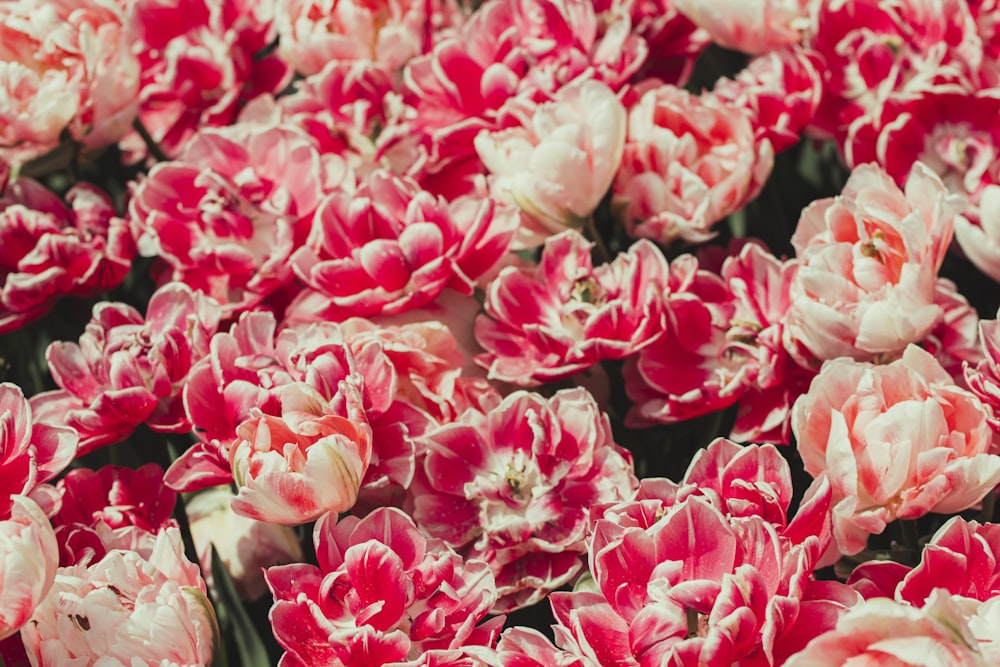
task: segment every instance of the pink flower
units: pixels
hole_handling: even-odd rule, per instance
[[[77,184],[66,194],[66,204],[37,182],[28,178],[18,178],[8,182],[6,171],[0,166],[0,281],[0,333],[17,329],[49,312],[59,298],[70,295],[87,296],[117,286],[128,273],[135,250],[124,220],[117,217],[110,198],[90,184]]]
[[[141,121],[159,147],[171,158],[180,154],[191,137],[201,128],[226,126],[233,122],[243,104],[262,93],[277,93],[287,86],[294,72],[277,54],[265,52],[277,36],[273,21],[275,3],[262,0],[181,0],[177,2],[158,0],[136,0],[128,4],[134,47],[140,58],[142,74],[139,96]],[[127,146],[142,156],[146,149],[133,134]]]
[[[18,386],[3,382],[0,386],[0,518],[8,516],[12,508],[13,496],[30,494],[35,487],[53,478],[65,469],[75,457],[77,452],[78,435],[72,429],[43,423],[33,423],[31,407]]]
[[[256,520],[282,524],[302,524],[313,520],[327,512],[342,513],[353,507],[371,458],[372,434],[361,404],[360,387],[346,380],[339,389],[346,402],[345,415],[338,415],[317,392],[304,382],[285,386],[280,393],[281,417],[266,415],[258,412],[237,427],[238,439],[230,449],[229,458],[237,490],[231,506],[235,513]]]
[[[649,53],[638,72],[633,75],[632,81],[650,78],[681,86],[687,83],[694,68],[695,61],[702,51],[711,41],[708,32],[697,26],[678,9],[674,0],[654,0],[650,2],[635,0],[598,0],[592,4],[598,16],[615,16],[616,20],[608,26],[606,35],[614,34],[618,28],[628,27],[633,35],[640,37],[646,44]],[[622,15],[628,15],[629,21],[624,21]]]
[[[9,496],[9,510],[0,522],[0,639],[7,638],[28,622],[38,606],[47,595],[56,575],[58,546],[54,532],[42,509],[26,495]]]
[[[970,390],[984,402],[989,414],[989,422],[994,431],[1000,434],[1000,320],[981,320],[978,325],[980,336],[980,341],[984,358],[975,365],[966,365],[964,376]]]
[[[557,620],[556,639],[563,649],[586,659],[583,664],[649,667],[664,665],[780,664],[822,629],[827,628],[859,597],[845,585],[812,580],[812,572],[830,534],[824,527],[829,506],[829,487],[815,486],[791,523],[786,517],[792,487],[788,466],[774,447],[741,447],[720,438],[693,461],[681,485],[660,479],[644,480],[636,499],[593,509],[596,516],[588,549],[594,588],[570,593],[555,593],[549,597]]]
[[[675,86],[663,85],[646,90],[629,110],[628,131],[622,162],[614,184],[614,195],[623,208],[624,221],[629,234],[667,243],[679,238],[691,241],[703,241],[712,237],[711,226],[727,215],[740,209],[758,193],[773,166],[773,150],[767,141],[755,142],[753,124],[738,108],[727,106],[711,94],[694,96]]]
[[[637,485],[629,454],[613,442],[609,421],[584,389],[558,391],[551,400],[526,392],[514,392],[486,414],[470,409],[455,422],[428,435],[428,450],[421,476],[414,486],[414,518],[423,530],[474,557],[488,561],[494,573],[500,598],[494,608],[500,611],[529,606],[568,581],[579,571],[590,507],[596,503],[614,502],[629,497]]]
[[[143,553],[129,550],[112,550],[96,563],[58,568],[50,594],[35,611],[31,622],[22,629],[22,638],[33,667],[52,664],[94,664],[99,660],[127,665],[139,661],[153,664],[209,665],[220,639],[215,613],[205,594],[205,585],[197,566],[185,560],[179,530],[170,527],[157,536],[150,549]]]
[[[222,303],[225,316],[253,306],[293,278],[288,257],[304,240],[309,219],[319,202],[328,174],[308,135],[289,127],[242,124],[221,130],[204,130],[190,141],[178,161],[157,163],[136,189],[129,208],[131,227],[142,256],[159,257],[169,268],[170,279],[183,282]]]
[[[279,35],[279,54],[301,74],[308,76],[318,73],[331,61],[345,61],[364,60],[377,62],[388,70],[399,70],[412,58],[423,52],[429,4],[409,0],[381,0],[377,3],[347,2],[332,0],[295,0],[277,4],[275,21]]]
[[[455,337],[441,320],[416,321],[400,325],[380,325],[362,318],[351,318],[341,323],[340,328],[351,350],[358,356],[367,355],[366,348],[377,345],[395,369],[398,380],[395,394],[397,398],[430,415],[440,423],[451,422],[472,403],[478,385],[473,378],[464,377],[463,366],[464,360]]]
[[[408,486],[414,472],[415,438],[422,434],[431,420],[427,414],[396,397],[399,375],[377,341],[362,346],[357,357],[352,353],[338,325],[330,323],[288,326],[276,333],[277,324],[272,313],[252,311],[244,314],[229,332],[216,333],[210,345],[210,355],[193,367],[184,391],[185,410],[202,440],[178,458],[167,472],[166,483],[176,490],[193,491],[232,481],[228,454],[236,440],[236,427],[250,418],[255,407],[266,415],[281,416],[280,390],[293,382],[305,382],[328,400],[343,402],[337,393],[340,382],[356,371],[362,375],[365,410],[374,433],[373,449],[366,487]]]
[[[407,101],[416,112],[411,131],[425,134],[424,145],[430,160],[421,170],[420,181],[426,188],[453,196],[470,193],[472,177],[483,170],[472,141],[483,130],[495,131],[503,128],[498,118],[499,111],[513,96],[541,103],[552,98],[562,86],[571,85],[574,80],[596,79],[617,92],[647,59],[648,47],[642,38],[631,33],[630,16],[617,8],[597,18],[597,8],[589,0],[493,0],[484,3],[454,35],[439,41],[429,53],[411,60],[404,71]],[[690,26],[671,23],[680,30],[681,51],[686,53]],[[580,116],[573,117],[574,132],[580,129]],[[668,43],[662,51],[667,57],[674,55]]]
[[[624,372],[627,393],[634,403],[627,416],[630,426],[646,426],[656,422],[669,423],[723,409],[738,400],[744,389],[744,351],[739,349],[739,357],[730,358],[722,353],[735,310],[732,296],[720,276],[699,268],[697,258],[683,254],[671,263],[668,287],[664,292],[665,331],[637,355],[626,360]]]
[[[950,519],[936,531],[920,553],[920,562],[913,568],[890,561],[870,561],[855,568],[848,582],[867,598],[883,596],[920,608],[925,605],[937,589],[943,589],[951,595],[985,602],[1000,595],[1000,525],[991,523],[981,524],[957,516]]]
[[[287,667],[341,664],[346,666],[381,665],[388,667],[436,665],[452,651],[467,645],[493,647],[504,617],[493,618],[479,625],[497,598],[490,567],[480,560],[462,558],[439,540],[428,540],[405,514],[393,508],[380,508],[362,519],[346,517],[338,523],[334,514],[325,515],[316,525],[314,538],[319,566],[296,564],[269,568],[265,575],[275,600],[270,616],[275,636],[286,652],[280,663]]]
[[[755,58],[733,79],[719,79],[714,89],[714,94],[728,106],[743,109],[753,124],[758,144],[765,140],[771,143],[775,152],[780,152],[792,147],[800,140],[800,135],[817,112],[823,94],[822,64],[816,53],[796,48],[788,48],[767,53]]]
[[[71,470],[57,483],[56,488],[61,500],[60,510],[51,518],[54,526],[78,524],[92,527],[101,522],[113,529],[131,526],[153,533],[168,525],[176,500],[176,493],[162,485],[163,471],[158,465],[149,463],[135,470],[119,466],[107,465],[96,471],[86,468],[76,468]]]
[[[183,432],[191,429],[184,413],[180,394],[192,365],[208,353],[209,340],[219,326],[220,308],[216,302],[180,283],[171,283],[158,289],[150,298],[145,318],[125,303],[103,302],[95,306],[93,317],[79,343],[57,342],[50,345],[46,354],[52,376],[62,389],[37,395],[31,399],[34,409],[52,421],[73,427],[81,436],[80,455],[122,440],[144,421],[157,431]]]
[[[669,267],[661,252],[651,243],[640,240],[610,263],[594,268],[591,259],[591,244],[576,231],[567,231],[547,239],[539,266],[531,270],[508,267],[488,286],[485,305],[487,315],[477,317],[475,335],[487,352],[476,360],[488,369],[490,378],[523,385],[531,385],[562,379],[584,370],[604,359],[621,359],[641,350],[653,342],[663,328],[663,307],[661,295],[667,284]]]
[[[953,513],[973,506],[1000,482],[1000,457],[992,452],[992,437],[985,408],[975,396],[958,386],[931,355],[912,344],[904,352],[900,360],[881,366],[841,358],[825,364],[805,395],[793,407],[792,426],[807,473],[827,478],[834,489],[834,533],[841,553],[852,554],[864,549],[869,534],[880,534],[888,523],[896,519],[915,519],[930,512]]]
[[[762,53],[801,42],[804,30],[809,27],[808,0],[741,0],[704,3],[697,0],[675,0],[678,10],[710,34],[713,41],[724,47],[754,54]]]
[[[514,231],[510,219],[493,215],[493,207],[486,203],[473,212],[458,205],[450,206],[441,198],[435,198],[410,179],[396,177],[380,169],[356,193],[333,193],[319,206],[308,242],[292,258],[295,274],[314,291],[303,292],[290,307],[290,314],[312,312],[312,319],[344,319],[351,315],[393,314],[428,304],[446,287],[470,294],[476,277],[490,269],[506,251]]]
[[[512,201],[529,217],[540,234],[557,233],[568,227],[580,227],[592,214],[610,187],[622,158],[626,129],[626,110],[612,90],[599,81],[585,80],[569,84],[555,93],[552,101],[536,106],[516,97],[500,111],[517,119],[520,125],[495,132],[482,132],[475,137],[476,152],[493,177],[491,188],[495,196]]]
[[[806,46],[817,52],[824,64],[825,93],[813,125],[814,132],[842,140],[851,123],[879,113],[881,105],[892,99],[913,99],[936,87],[947,86],[970,91],[974,88],[975,71],[983,57],[983,43],[977,34],[969,3],[962,0],[907,0],[899,2],[886,2],[882,0],[852,0],[852,2],[816,3]]]
[[[136,113],[140,68],[130,49],[130,36],[123,26],[124,14],[119,4],[109,0],[81,0],[54,2],[34,0],[17,0],[0,4],[0,158],[18,166],[53,149],[61,143],[64,134],[87,148],[100,148],[116,142],[129,130]]]
[[[917,609],[883,598],[868,600],[854,607],[838,620],[836,628],[820,634],[801,651],[784,663],[786,667],[838,667],[842,665],[891,665],[895,667],[983,667],[993,663],[985,659],[975,636],[969,626],[969,615],[943,590],[938,589],[923,609]]]
[[[247,518],[234,513],[230,506],[233,495],[227,487],[218,487],[193,496],[185,506],[190,522],[191,535],[198,551],[202,572],[211,572],[213,546],[233,582],[240,598],[247,601],[257,600],[267,592],[263,570],[271,566],[303,561],[302,548],[295,533],[290,527]],[[207,577],[208,588],[213,589],[213,580]]]
[[[846,356],[860,360],[893,359],[909,344],[922,341],[942,317],[943,309],[934,302],[937,273],[951,239],[954,221],[962,205],[959,198],[949,195],[940,180],[928,169],[918,163],[901,191],[884,171],[871,164],[854,169],[840,196],[813,202],[802,214],[792,241],[801,264],[791,288],[791,304],[785,330],[786,346],[801,364],[808,366],[823,360]]]

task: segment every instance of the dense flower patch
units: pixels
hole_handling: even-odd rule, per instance
[[[1000,136],[1000,4],[990,0],[180,0],[0,0],[0,664],[9,667],[228,665],[299,667],[816,667],[840,665],[996,665],[1000,656]]]

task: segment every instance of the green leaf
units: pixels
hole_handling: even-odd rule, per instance
[[[224,645],[227,638],[234,638],[231,646],[235,648],[236,663],[245,667],[270,667],[267,650],[236,591],[233,582],[213,544],[211,558],[211,569],[216,595],[216,610],[219,621]]]

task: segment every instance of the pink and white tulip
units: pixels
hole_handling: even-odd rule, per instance
[[[555,628],[557,643],[568,652],[583,659],[581,664],[644,667],[678,664],[721,665],[744,664],[778,665],[808,642],[821,628],[831,628],[840,615],[860,598],[844,584],[814,581],[811,574],[829,538],[826,518],[829,506],[829,487],[815,486],[792,521],[786,520],[792,482],[787,465],[774,447],[744,447],[719,439],[694,460],[681,485],[661,479],[645,479],[635,499],[595,508],[596,519],[589,544],[590,565],[596,590],[551,594],[550,599],[558,624]]]
[[[808,367],[844,355],[858,360],[895,359],[908,344],[921,342],[944,315],[941,306],[935,303],[937,274],[950,242],[956,217],[963,206],[959,198],[949,194],[940,179],[929,169],[918,163],[901,191],[888,174],[874,165],[862,165],[853,171],[840,197],[816,201],[804,210],[792,239],[800,264],[791,288],[791,304],[784,333],[786,346],[800,364]]]
[[[712,237],[711,227],[724,217],[740,209],[759,192],[773,165],[773,149],[768,141],[756,142],[752,121],[738,108],[728,106],[709,92],[698,97],[670,84],[647,89],[629,109],[627,138],[621,165],[615,180],[614,193],[623,210],[623,220],[629,234],[667,243],[679,238],[699,243]]]
[[[88,149],[98,149],[117,142],[129,131],[137,110],[140,66],[132,51],[124,13],[120,4],[111,0],[67,0],[56,2],[17,0],[0,4],[0,159],[18,166],[57,147],[65,136]]]
[[[581,556],[592,505],[627,499],[637,486],[629,454],[613,442],[609,422],[588,393],[580,388],[557,392],[551,400],[526,392],[515,392],[486,413],[469,409],[457,421],[427,435],[427,457],[413,489],[414,517],[423,530],[475,558],[488,562],[496,578],[499,597],[494,610],[504,611],[534,604],[548,593],[572,579],[582,567]]]
[[[84,664],[135,664],[136,660],[151,664],[209,665],[213,659],[220,637],[215,613],[205,594],[206,588],[197,566],[185,560],[180,533],[176,528],[168,528],[157,536],[150,549],[143,553],[130,550],[113,550],[93,564],[59,568],[48,596],[36,609],[31,622],[22,629],[22,638],[32,666]]]
[[[12,331],[48,313],[59,299],[65,296],[89,296],[118,285],[129,271],[136,250],[125,221],[117,216],[110,198],[94,186],[83,183],[75,185],[66,195],[65,202],[36,181],[23,177],[8,181],[9,172],[0,164],[0,309],[0,332]]]
[[[169,283],[155,292],[149,300],[145,317],[124,303],[102,302],[94,307],[93,316],[79,342],[55,342],[49,346],[46,356],[52,375],[61,389],[36,395],[32,399],[33,408],[52,421],[71,426],[81,435],[80,455],[122,440],[144,421],[157,431],[184,432],[192,428],[183,411],[181,393],[192,365],[208,354],[210,337],[216,332],[220,318],[220,307],[215,301],[181,283]]]
[[[138,97],[140,119],[152,138],[169,158],[176,158],[195,133],[202,128],[227,126],[233,122],[244,104],[263,93],[278,93],[289,84],[295,71],[277,54],[266,50],[277,36],[274,23],[275,3],[268,0],[185,0],[169,3],[158,0],[135,0],[127,3],[132,42],[141,64],[141,78]],[[146,155],[147,149],[133,133],[124,144],[137,157]]]
[[[339,389],[346,403],[343,415],[337,414],[320,394],[305,383],[291,384],[280,391],[281,417],[257,413],[237,427],[237,440],[230,449],[229,458],[237,490],[232,506],[233,511],[247,518],[281,524],[301,524],[314,520],[326,512],[343,513],[354,505],[372,455],[372,433],[363,409],[360,387],[346,379]]]
[[[0,388],[0,518],[8,516],[15,496],[29,494],[39,485],[52,479],[64,470],[76,456],[79,436],[73,429],[44,423],[34,423],[31,406],[19,387],[10,383],[1,383]]]
[[[338,522],[335,514],[328,514],[317,523],[314,534],[318,566],[295,564],[269,568],[265,575],[275,600],[269,617],[278,641],[286,651],[281,660],[282,667],[319,667],[327,665],[383,665],[387,667],[450,665],[438,662],[465,646],[493,647],[504,620],[503,616],[484,621],[497,596],[489,566],[481,560],[465,560],[440,541],[426,538],[405,513],[393,508],[379,508],[364,518],[346,517]]]
[[[396,177],[384,171],[376,171],[355,193],[333,193],[320,204],[307,243],[291,257],[296,275],[313,290],[303,292],[289,307],[288,316],[295,319],[330,319],[337,321],[355,315],[395,314],[430,303],[446,287],[471,294],[475,278],[489,270],[506,251],[514,232],[511,219],[494,215],[493,206],[486,202],[475,210],[434,197],[419,187],[412,179]]]
[[[501,110],[520,121],[520,125],[495,132],[483,132],[475,137],[476,151],[492,177],[491,190],[494,196],[517,205],[531,220],[531,230],[543,235],[557,233],[568,227],[579,228],[590,218],[611,185],[622,159],[626,133],[626,111],[614,92],[603,83],[590,80],[572,83],[560,89],[550,102],[535,106],[517,97]]]
[[[288,259],[305,238],[310,220],[331,177],[308,135],[289,126],[261,126],[246,124],[224,129],[202,131],[189,142],[178,160],[157,163],[136,189],[129,205],[130,222],[141,256],[157,257],[168,267],[165,272],[171,280],[183,282],[220,302],[226,316],[250,308],[293,279]]]
[[[591,258],[591,244],[578,232],[566,231],[547,240],[538,266],[533,269],[505,268],[487,287],[485,306],[486,314],[476,318],[475,337],[487,352],[476,359],[488,369],[490,378],[526,386],[562,379],[584,370],[605,359],[621,359],[640,351],[652,343],[663,329],[664,310],[662,293],[667,287],[669,266],[659,249],[647,241],[639,241],[608,264],[594,267]]]
[[[10,509],[6,514],[7,518],[0,520],[0,640],[11,636],[27,623],[52,586],[58,564],[58,545],[51,524],[42,509],[27,496],[16,495],[9,498]]]
[[[843,358],[825,363],[806,394],[793,406],[792,426],[807,473],[828,479],[834,491],[833,523],[837,546],[844,555],[862,551],[870,534],[880,534],[894,519],[916,519],[928,513],[954,513],[974,506],[1000,482],[1000,457],[995,453],[985,407],[971,392],[961,388],[930,354],[911,344],[901,358],[887,365],[874,365]]]

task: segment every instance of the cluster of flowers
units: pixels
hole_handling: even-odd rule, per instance
[[[95,298],[148,268],[155,291],[139,305],[100,299],[82,335],[49,344],[44,357],[57,389],[30,392],[10,382],[0,384],[0,656],[7,665],[206,665],[219,653],[232,617],[215,611],[225,571],[243,600],[272,599],[269,621],[286,667],[388,665],[419,667],[833,666],[845,663],[983,665],[1000,663],[1000,527],[989,521],[1000,474],[1000,323],[983,319],[941,270],[953,240],[980,271],[1000,281],[1000,6],[988,0],[486,0],[474,9],[453,0],[11,0],[0,3],[0,334],[35,326],[66,296]],[[802,210],[786,259],[752,238],[707,245],[766,186],[777,156],[803,139],[834,142],[851,172],[841,191]],[[728,410],[736,412],[729,438],[703,444],[680,481],[637,475],[628,431]],[[752,55],[743,71],[698,93],[685,89],[700,54],[712,43]],[[132,179],[112,193],[84,180],[57,194],[48,179],[110,156]],[[185,444],[170,460],[139,450],[142,467],[89,466],[94,455],[144,440]],[[943,515],[925,545],[875,554],[877,538],[932,514]],[[507,624],[506,614],[540,603],[551,606],[555,635]],[[792,472],[799,459],[813,482],[797,494]],[[611,392],[627,394],[627,414],[615,414]],[[816,573],[837,562],[842,580]]]

